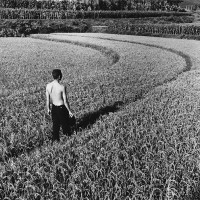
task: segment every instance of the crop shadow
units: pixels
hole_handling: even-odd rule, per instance
[[[107,114],[117,112],[124,103],[122,101],[118,101],[114,103],[114,104],[100,108],[99,110],[91,112],[85,114],[79,119],[77,119],[77,123],[76,126],[77,130],[82,130],[87,128],[91,128],[92,125],[95,124],[95,123],[100,117],[104,115],[109,115]]]

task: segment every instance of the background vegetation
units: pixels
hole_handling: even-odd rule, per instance
[[[124,24],[121,24],[110,26],[108,30],[106,31],[109,33],[121,34],[138,35],[154,36],[159,37],[166,37],[181,38],[196,39],[200,39],[200,26],[196,25],[179,25],[171,24],[173,25],[168,24],[164,25],[156,24],[132,24],[132,25],[122,23]]]
[[[196,5],[200,5],[200,2],[197,0],[184,0],[179,4],[182,6],[192,5],[195,6]]]
[[[153,18],[149,17],[135,18],[123,18],[117,19],[119,18],[113,19],[107,18],[85,19],[78,19],[58,20],[17,20],[10,19],[4,20],[0,20],[0,37],[27,36],[31,34],[40,33],[66,32],[92,32],[92,26],[108,26],[109,28],[108,32],[113,33],[117,31],[113,28],[119,26],[118,32],[122,33],[123,31],[127,34],[126,29],[122,29],[122,25],[128,27],[138,24],[156,24],[189,23],[193,23],[194,17],[189,15],[183,16],[174,16],[165,16]]]
[[[1,0],[0,5],[0,7],[8,8],[12,8],[17,9],[15,8],[42,9],[49,9],[70,10],[92,10],[145,10],[174,10],[172,11],[183,10],[177,6],[183,1],[181,0],[160,0],[162,1],[153,0],[149,1],[145,0],[133,0],[129,1],[125,0],[100,0],[99,2],[90,0],[85,3],[80,3],[80,1],[74,1],[64,0],[60,1],[48,0],[49,1],[42,0],[36,1],[38,0]]]

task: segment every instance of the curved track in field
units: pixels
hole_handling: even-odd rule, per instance
[[[110,66],[113,70],[117,66],[123,67],[119,62],[124,59],[122,51],[118,51],[118,48],[115,49],[115,41],[118,46],[126,44],[128,49],[128,45],[136,45],[154,49],[151,51],[160,50],[167,53],[166,54],[168,57],[167,52],[172,54],[183,59],[185,63],[181,70],[178,71],[172,76],[167,77],[162,80],[157,82],[143,91],[143,90],[133,97],[125,99],[122,101],[117,99],[115,103],[110,103],[104,110],[104,107],[96,112],[89,114],[95,116],[93,122],[89,123],[91,116],[85,116],[83,122],[81,121],[79,125],[80,128],[85,128],[84,123],[92,125],[96,122],[100,115],[108,114],[110,112],[115,112],[130,103],[142,99],[148,93],[157,87],[175,80],[182,77],[189,83],[191,82],[191,78],[187,78],[188,74],[183,72],[195,71],[193,69],[197,69],[200,64],[200,58],[192,53],[192,49],[190,45],[191,41],[167,39],[165,38],[159,38],[143,37],[123,35],[100,34],[86,33],[81,34],[71,33],[67,34],[61,33],[54,33],[56,34],[42,35],[32,35],[33,38],[46,40],[58,42],[64,42],[91,48],[98,50],[111,60]],[[172,64],[169,60],[169,65],[173,65],[177,68],[176,59]],[[112,42],[114,44],[110,46],[106,43]],[[131,89],[127,90],[131,92]],[[134,71],[130,71],[131,73]],[[133,93],[135,92],[133,89]],[[190,50],[189,52],[188,47]]]
[[[169,52],[181,57],[185,60],[186,65],[185,66],[176,76],[166,80],[161,83],[156,85],[157,86],[161,85],[168,82],[175,80],[178,76],[184,72],[190,71],[191,70],[197,68],[197,63],[199,63],[200,65],[200,58],[199,60],[196,58],[192,56],[188,52],[176,47],[175,46],[165,45],[159,41],[157,42],[153,42],[151,41],[152,37],[145,37],[146,39],[144,42],[142,37],[138,40],[137,36],[123,36],[119,35],[103,34],[84,33],[80,34],[73,33],[53,33],[55,34],[41,35],[32,35],[31,37],[33,38],[52,41],[59,42],[64,42],[82,46],[92,48],[101,52],[102,53],[111,60],[111,65],[113,65],[119,62],[121,54],[116,51],[112,48],[110,48],[106,47],[105,43],[105,41],[118,42],[123,44],[124,43],[136,45],[141,45],[158,49]],[[92,41],[89,40],[92,39],[96,39],[104,41],[103,45],[96,44]],[[137,98],[140,99],[141,97]],[[149,43],[148,41],[149,38]]]
[[[136,101],[143,98],[145,94],[149,92],[156,87],[163,84],[176,79],[181,73],[191,70],[193,68],[193,64],[191,59],[189,55],[180,51],[179,49],[171,48],[167,46],[163,46],[156,44],[149,43],[145,43],[141,41],[133,41],[126,39],[122,39],[112,36],[117,38],[110,38],[109,34],[106,38],[104,34],[100,35],[92,34],[93,35],[81,34],[52,34],[48,35],[33,35],[32,38],[65,43],[69,43],[75,45],[79,45],[83,47],[94,49],[102,53],[106,57],[110,60],[108,68],[112,69],[104,73],[106,76],[117,68],[116,72],[112,75],[115,76],[117,72],[130,73],[136,73],[132,78],[137,80],[132,83],[131,87],[127,91],[131,93],[133,88],[133,93],[138,92],[138,94],[122,99],[121,97],[117,98],[115,94],[113,100],[110,100],[106,106],[100,104],[100,109],[87,113],[79,119],[78,125],[82,130],[88,126],[93,125],[100,116],[108,114],[110,112],[116,112],[123,107],[128,104]],[[159,51],[161,50],[168,59],[171,54],[172,57],[181,58],[177,60],[180,62],[180,68],[176,63],[175,68],[178,68],[176,72],[171,74],[160,81],[156,82],[149,87],[147,85],[147,89],[140,91],[135,88],[140,87],[140,83],[141,82],[137,83],[138,76],[143,76],[143,72],[147,77],[149,72],[145,72],[146,65],[142,68],[139,67],[139,70],[143,70],[142,73],[135,71],[131,69],[137,62],[133,64],[131,62],[133,59],[134,53],[130,51],[130,56],[126,48],[131,51],[135,49],[137,53],[144,53],[149,58],[146,52],[148,52],[152,47],[153,51],[152,56],[156,56],[156,51],[159,55],[164,55]],[[135,55],[134,59],[138,60],[138,66],[142,65],[139,60],[141,56]],[[167,60],[162,61],[160,58],[160,64],[164,63],[167,67]],[[130,65],[129,67],[126,63],[124,67],[124,62],[127,58]],[[119,91],[123,92],[123,88],[122,90],[115,89],[113,93],[119,93]],[[157,64],[154,73],[159,69]],[[112,86],[112,81],[108,82],[104,85],[111,84]],[[125,78],[125,83],[121,80],[124,85],[131,82],[126,82]],[[124,46],[124,52],[120,46]],[[115,44],[117,44],[118,48],[115,48]],[[125,67],[125,71],[121,70]],[[120,77],[120,73],[116,75]],[[125,90],[127,86],[123,86]],[[108,99],[109,94],[106,94]],[[153,63],[156,64],[157,60]],[[173,69],[171,66],[169,69]],[[141,84],[145,84],[142,81]],[[10,98],[14,98],[11,95]],[[148,82],[150,79],[148,77]],[[179,61],[183,60],[184,62]],[[111,75],[109,78],[113,76]]]
[[[57,33],[55,34],[51,34],[53,35],[74,36],[89,38],[95,38],[105,40],[111,41],[115,41],[124,43],[125,42],[131,44],[137,44],[146,46],[151,47],[159,48],[159,49],[168,51],[182,57],[185,61],[186,62],[186,66],[183,72],[188,71],[192,69],[192,62],[189,54],[183,52],[179,50],[177,50],[173,48],[165,47],[161,45],[155,44],[146,43],[141,41],[140,42],[136,41],[132,41],[125,39],[119,39],[107,37],[101,37],[105,34],[99,36],[91,35],[92,36],[85,34],[87,35],[81,34],[82,35],[66,34],[61,34]]]
[[[139,44],[163,49],[168,50],[175,53],[181,53],[183,56],[190,57],[192,64],[192,69],[198,69],[198,67],[200,63],[200,41],[194,40],[177,39],[169,38],[152,37],[142,36],[123,35],[109,34],[88,33],[76,34],[77,33],[70,34],[56,33],[52,35],[78,36],[81,37],[95,38],[114,41],[131,43],[135,44]]]
[[[61,42],[68,43],[81,46],[84,47],[86,47],[94,49],[99,51],[104,55],[110,59],[110,64],[112,65],[118,62],[120,58],[120,55],[112,49],[101,46],[95,44],[85,43],[77,41],[73,41],[69,39],[61,40],[63,39],[57,39],[49,37],[49,35],[41,35],[37,34],[39,35],[32,35],[31,37],[36,39],[40,39],[44,40],[51,41]]]
[[[56,144],[52,147],[46,146],[42,149],[36,149],[43,145],[43,139],[39,138],[41,142],[34,145],[25,141],[26,146],[19,146],[19,153],[15,155],[11,154],[17,149],[13,148],[7,158],[19,156],[21,147],[24,152],[31,152],[30,158],[26,155],[10,160],[6,160],[5,168],[12,172],[11,175],[15,174],[14,180],[28,180],[33,187],[38,186],[35,181],[38,177],[38,169],[41,175],[39,184],[46,181],[46,177],[57,176],[59,167],[63,167],[63,176],[65,181],[60,182],[56,178],[49,179],[49,186],[57,184],[54,191],[50,186],[47,193],[62,192],[63,184],[67,185],[69,181],[76,184],[83,183],[87,174],[89,185],[83,186],[83,190],[90,188],[107,178],[110,183],[107,194],[111,196],[112,180],[119,184],[120,198],[122,193],[127,194],[127,185],[131,190],[129,199],[141,195],[143,199],[151,199],[158,188],[161,192],[157,194],[167,197],[167,188],[171,182],[175,183],[171,189],[182,196],[181,183],[189,184],[197,181],[199,176],[198,170],[195,166],[198,154],[198,145],[199,117],[198,102],[200,94],[194,98],[190,96],[196,86],[192,85],[200,76],[199,66],[200,62],[198,51],[200,47],[191,49],[193,41],[175,40],[169,44],[171,40],[159,39],[155,42],[155,38],[105,35],[85,34],[71,36],[51,35],[43,39],[61,42],[66,42],[95,49],[103,53],[99,62],[94,53],[90,63],[82,67],[82,71],[78,68],[73,78],[87,69],[86,74],[92,69],[91,64],[100,65],[99,71],[104,70],[99,77],[95,74],[89,76],[86,84],[86,77],[71,84],[75,95],[78,83],[79,95],[75,100],[80,99],[80,109],[84,108],[90,115],[81,118],[87,123],[92,121],[93,125],[100,115],[118,111],[121,107],[110,106],[113,101],[123,100],[123,104],[130,103],[123,111],[109,116],[94,125],[94,129],[85,134],[76,135],[70,139],[66,138],[63,142],[67,143]],[[48,125],[43,116],[43,109],[39,109],[36,127],[42,123],[41,131],[43,137]],[[13,181],[7,178],[7,173],[1,174],[7,192],[17,188]],[[43,49],[52,51],[58,55],[57,63],[60,56],[59,48],[54,50],[57,43],[36,40],[37,43],[44,42],[52,45],[52,49]],[[35,134],[40,133],[30,129],[30,124],[25,133],[30,134],[28,138],[31,142]],[[76,59],[85,52],[85,48],[80,52],[71,56]],[[105,95],[108,101],[104,104],[98,99]],[[95,113],[91,113],[90,107],[100,109]],[[81,63],[92,57],[81,57]],[[37,98],[31,100],[30,105],[34,104]],[[29,173],[30,177],[24,176],[24,171]],[[14,184],[12,188],[7,187],[10,183]],[[112,59],[110,64],[106,58]],[[126,92],[130,92],[130,96],[126,96]],[[130,179],[129,185],[124,184]],[[40,195],[46,194],[45,189]],[[67,51],[62,51],[65,57]],[[63,62],[63,69],[67,64]],[[161,90],[156,93],[155,88]],[[69,54],[71,49],[67,46]],[[75,73],[73,66],[71,72]],[[78,182],[77,177],[82,177]],[[95,54],[101,54],[96,50]],[[97,106],[92,105],[96,101]],[[22,111],[22,105],[18,109]],[[98,175],[102,170],[102,176]],[[31,139],[31,132],[34,134]],[[95,175],[90,179],[91,174]],[[16,123],[20,117],[18,116]]]

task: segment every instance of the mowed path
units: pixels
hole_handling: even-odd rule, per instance
[[[162,38],[141,36],[119,35],[113,34],[91,33],[55,33],[49,35],[41,36],[53,40],[68,41],[84,43],[91,44],[95,44],[109,48],[110,48],[119,53],[120,57],[121,63],[130,63],[130,57],[132,60],[132,62],[135,62],[135,56],[133,55],[140,53],[140,62],[144,62],[146,60],[145,66],[148,68],[148,66],[152,67],[154,65],[158,67],[162,65],[162,70],[165,69],[165,75],[169,78],[164,78],[163,83],[174,79],[174,74],[170,75],[168,74],[170,70],[178,72],[179,70],[179,75],[181,74],[180,71],[183,72],[188,71],[180,76],[183,80],[187,80],[188,87],[192,87],[196,91],[198,91],[200,86],[200,77],[198,72],[200,68],[200,41],[192,40],[186,40],[167,38]],[[153,58],[149,60],[144,53],[150,53],[149,48],[153,49],[151,50]],[[182,68],[184,64],[179,61],[180,57],[184,58],[186,65],[184,70]],[[141,45],[139,49],[135,48],[134,49],[134,45]],[[175,54],[169,58],[169,52]],[[159,52],[156,57],[156,51]],[[143,45],[144,51],[141,50]],[[159,53],[163,50],[163,54]],[[139,51],[136,54],[135,51]],[[167,65],[164,68],[163,65]],[[148,69],[147,70],[148,74],[149,75]],[[176,57],[179,56],[179,59]]]
[[[139,36],[121,35],[111,34],[91,33],[80,33],[82,34],[76,33],[71,34],[73,33],[65,34],[61,33],[58,33],[54,34],[50,34],[52,35],[50,37],[54,38],[65,37],[65,39],[69,38],[74,40],[74,37],[78,37],[75,39],[80,40],[80,36],[81,37],[88,38],[93,38],[105,40],[119,41],[124,42],[128,42],[138,43],[146,45],[154,45],[170,49],[173,49],[184,53],[190,56],[192,60],[193,65],[193,69],[195,69],[200,68],[200,41],[192,40],[186,40],[167,38]],[[82,40],[88,41],[91,39],[81,39]]]

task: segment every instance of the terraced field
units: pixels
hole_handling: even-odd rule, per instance
[[[98,34],[53,34],[51,35],[35,35],[34,38],[0,39],[1,101],[1,112],[0,121],[1,133],[0,160],[1,164],[0,183],[0,199],[8,198],[13,199],[152,199],[194,199],[198,197],[199,169],[199,113],[199,58],[200,43],[196,41],[178,40],[130,36]],[[67,85],[70,104],[78,120],[78,132],[69,138],[63,135],[61,143],[51,145],[49,141],[51,136],[51,119],[45,113],[45,86],[51,79],[51,70],[55,68],[60,68],[63,72],[64,78],[63,83]]]

